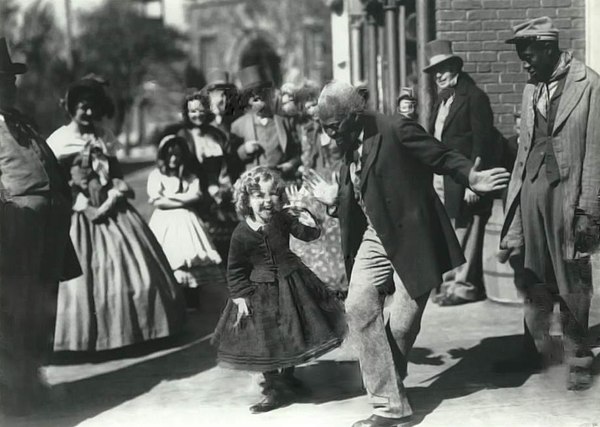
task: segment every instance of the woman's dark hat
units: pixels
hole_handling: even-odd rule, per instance
[[[209,72],[207,76],[207,83],[202,90],[206,91],[210,91],[216,89],[232,89],[236,87],[233,83],[230,75],[227,71],[215,69]]]
[[[253,65],[242,69],[238,73],[238,77],[240,81],[243,91],[248,91],[253,89],[270,88],[274,86],[273,80],[269,78],[263,68],[257,65]]]
[[[433,72],[438,65],[451,61],[456,61],[462,68],[463,62],[462,58],[454,54],[452,50],[452,43],[448,40],[434,40],[426,44],[426,49],[429,62],[429,65],[423,69],[424,72],[429,73]]]
[[[7,41],[5,37],[0,37],[0,74],[10,74],[14,75],[26,73],[27,69],[27,65],[23,63],[12,62],[8,48]]]
[[[68,88],[65,96],[62,102],[65,109],[71,114],[75,103],[82,94],[91,94],[99,103],[104,115],[111,119],[114,113],[114,105],[111,99],[106,92],[106,87],[108,86],[108,82],[102,78],[93,74],[90,74],[71,84]]]

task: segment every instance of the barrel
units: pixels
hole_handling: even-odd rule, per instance
[[[483,255],[483,262],[484,284],[488,299],[495,302],[507,304],[521,304],[524,300],[517,290],[515,283],[515,274],[513,269],[508,262],[504,264],[499,263],[497,259],[497,254],[499,250],[500,236],[504,218],[504,212],[502,200],[495,198],[491,215],[485,229],[485,233]]]

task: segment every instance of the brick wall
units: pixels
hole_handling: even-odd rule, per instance
[[[585,56],[585,9],[584,0],[436,0],[436,38],[452,40],[454,52],[462,57],[465,62],[464,69],[489,96],[495,115],[496,126],[506,135],[512,134],[513,115],[520,107],[521,95],[527,76],[515,52],[514,46],[503,43],[512,35],[511,26],[531,17],[548,16],[554,20],[555,25],[560,31],[559,39],[561,48],[573,51],[576,58],[583,60]]]

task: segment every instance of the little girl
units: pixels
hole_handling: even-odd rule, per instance
[[[187,291],[188,305],[197,309],[198,299],[197,291],[203,285],[223,278],[218,264],[222,261],[205,229],[205,226],[193,209],[201,198],[200,181],[192,172],[194,159],[184,138],[169,134],[161,140],[158,149],[158,168],[150,173],[147,184],[149,200],[156,208],[148,224],[162,247],[177,280]]]
[[[234,230],[231,241],[227,271],[230,298],[215,331],[213,342],[218,345],[218,360],[222,367],[262,372],[264,377],[263,388],[264,399],[250,408],[253,413],[265,412],[280,407],[301,384],[293,375],[293,367],[323,354],[340,345],[345,331],[345,322],[341,304],[289,248],[290,234],[306,242],[318,238],[320,231],[311,213],[298,207],[282,206],[286,198],[283,180],[277,172],[266,167],[258,166],[244,173],[235,185],[234,196],[237,211],[245,218]],[[295,198],[295,192],[290,190],[286,195],[291,199]]]

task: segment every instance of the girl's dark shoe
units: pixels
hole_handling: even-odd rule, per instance
[[[254,414],[268,412],[281,407],[285,405],[285,401],[281,398],[280,393],[270,392],[259,402],[255,404],[250,407],[250,412]]]

